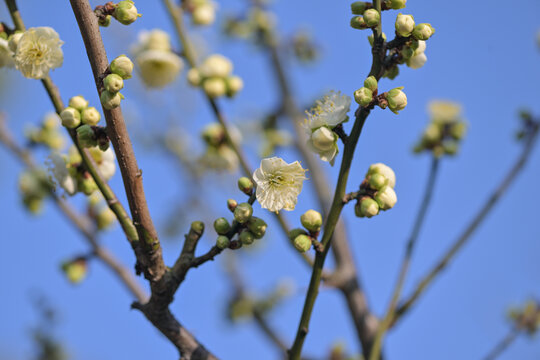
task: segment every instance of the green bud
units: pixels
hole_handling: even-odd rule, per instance
[[[435,30],[430,24],[426,23],[422,23],[415,26],[413,32],[412,30],[412,35],[418,40],[428,40],[435,32]]]
[[[199,70],[195,68],[191,68],[187,73],[187,79],[189,84],[193,86],[198,86],[201,84],[202,78],[202,77]]]
[[[376,9],[370,8],[372,9],[368,9],[363,13],[363,17],[365,22],[368,27],[374,27],[378,25],[380,21],[380,14]]]
[[[242,79],[238,76],[233,75],[226,78],[225,81],[227,89],[226,94],[229,97],[231,97],[237,94],[237,93],[243,89],[244,84]]]
[[[467,130],[467,125],[463,122],[456,122],[455,124],[451,125],[450,130],[449,128],[450,136],[456,140],[460,140],[464,137]]]
[[[112,16],[111,15],[107,15],[107,16],[98,19],[98,25],[102,27],[108,27],[110,25]]]
[[[371,46],[373,46],[374,42],[374,35],[372,34],[368,36],[368,40]],[[386,41],[387,39],[387,38],[384,32],[383,32],[381,36],[382,36],[383,40]]]
[[[226,84],[224,79],[216,77],[212,78],[209,78],[204,80],[203,84],[203,88],[207,94],[209,96],[213,98],[219,97],[225,95],[227,89]]]
[[[408,60],[414,56],[415,54],[415,50],[412,48],[408,46],[406,46],[402,49],[401,54],[402,55],[404,60]]]
[[[294,240],[293,242],[294,246],[297,250],[301,252],[305,252],[309,250],[311,248],[312,242],[310,237],[306,235],[298,235]]]
[[[396,10],[400,9],[405,8],[407,0],[386,0],[386,6],[389,8]]]
[[[96,224],[98,229],[100,230],[104,230],[108,228],[114,224],[117,218],[113,211],[109,208],[107,207],[103,209],[96,215]]]
[[[227,202],[227,206],[230,211],[233,213],[236,208],[238,204],[236,200],[232,199],[228,199]]]
[[[422,140],[426,142],[428,144],[433,144],[438,143],[441,139],[442,133],[441,128],[438,124],[430,123],[426,128],[423,133]]]
[[[247,230],[243,230],[239,237],[239,238],[242,244],[245,245],[249,245],[253,243],[255,239],[255,238],[254,234]]]
[[[307,232],[303,229],[299,228],[295,228],[289,232],[289,239],[292,241],[294,241],[295,238],[300,235],[307,235]]]
[[[247,222],[251,217],[253,213],[253,211],[252,206],[248,203],[242,203],[238,205],[234,211],[234,217],[237,222],[238,220],[238,223],[243,224]]]
[[[404,15],[400,12],[397,16],[395,24],[395,29],[397,34],[402,37],[409,37],[415,28],[415,24],[414,17],[411,15]]]
[[[63,126],[64,126],[71,129],[75,128],[80,125],[81,120],[79,119],[81,118],[80,113],[77,109],[70,107],[66,107],[60,114],[61,121]]]
[[[333,131],[326,127],[323,126],[313,132],[311,136],[311,141],[314,148],[318,150],[323,152],[331,149],[336,145],[338,137]]]
[[[226,218],[222,217],[215,220],[213,225],[215,230],[219,235],[223,235],[227,234],[230,230],[231,226]]]
[[[362,106],[365,107],[369,105],[373,100],[373,91],[366,87],[362,87],[354,92],[354,97],[356,102]]]
[[[445,153],[449,155],[455,155],[458,151],[458,142],[454,140],[445,140],[444,142],[443,140],[442,146]]]
[[[134,2],[130,0],[121,0],[116,6],[114,13],[114,17],[121,23],[125,25],[128,25],[136,21],[138,17],[141,17],[141,14],[138,14],[137,9],[134,5]]]
[[[367,28],[367,26],[363,16],[355,16],[351,18],[350,22],[350,26],[355,29],[363,29]]]
[[[386,98],[388,102],[388,106],[392,112],[396,114],[405,108],[407,104],[407,98],[404,92],[402,92],[403,87],[399,87],[393,89],[389,91]]]
[[[383,176],[387,181],[387,185],[393,188],[395,187],[396,181],[396,177],[394,171],[388,166],[382,163],[376,163],[374,164],[373,164],[369,167],[368,172],[366,176],[371,176],[371,177],[375,174],[379,174]]]
[[[433,147],[432,151],[434,156],[437,158],[440,158],[443,154],[444,156],[445,151],[442,145],[438,145],[434,147]]]
[[[85,124],[89,125],[94,126],[98,124],[101,118],[101,116],[98,110],[94,107],[88,107],[82,111],[81,116],[82,123]]]
[[[119,92],[113,93],[110,92],[106,90],[104,90],[101,94],[100,99],[102,104],[105,109],[110,110],[111,110],[119,106],[123,97],[122,96]]]
[[[68,106],[76,109],[81,112],[86,108],[87,108],[89,103],[83,96],[80,95],[72,97],[69,101]]]
[[[205,227],[204,222],[200,221],[195,221],[193,222],[192,222],[190,227],[192,231],[193,231],[201,235],[205,232],[204,231]]]
[[[238,181],[238,187],[241,191],[247,195],[251,195],[253,190],[253,182],[247,177],[240,177]]]
[[[92,177],[88,174],[87,173],[82,175],[78,178],[77,188],[86,195],[88,196],[92,194],[96,189],[97,191],[97,186],[95,182]]]
[[[352,14],[357,15],[362,15],[366,9],[366,2],[361,1],[357,1],[351,4],[351,8]]]
[[[223,128],[221,124],[217,123],[213,123],[208,125],[203,129],[202,136],[203,140],[208,144],[214,146],[218,146],[223,140],[225,136]]]
[[[69,281],[74,284],[77,284],[84,280],[87,274],[87,261],[83,258],[79,258],[71,261],[65,262],[61,265],[62,270],[66,276]]]
[[[369,186],[375,190],[379,190],[383,187],[388,183],[388,181],[385,176],[382,175],[382,174],[376,173],[369,177]]]
[[[309,231],[313,233],[320,231],[322,224],[322,215],[318,212],[312,209],[307,211],[302,215],[301,216],[301,222],[304,227]]]
[[[112,73],[116,74],[120,76],[125,80],[131,78],[134,66],[132,61],[128,57],[124,55],[120,55],[113,60],[109,66]]]
[[[399,67],[397,66],[393,66],[385,72],[384,77],[385,77],[391,80],[395,79],[399,74]]]
[[[364,87],[374,92],[378,89],[378,83],[376,78],[374,77],[376,76],[369,76],[364,82]]]
[[[357,205],[358,209],[355,207],[355,212],[357,216],[370,218],[378,214],[379,212],[379,207],[376,201],[369,197],[364,197],[359,201]]]
[[[265,234],[267,227],[267,225],[265,221],[257,217],[253,217],[248,221],[247,226],[248,230],[253,234],[256,239],[261,239]]]
[[[122,77],[119,75],[114,73],[112,74],[107,75],[103,81],[103,85],[105,89],[111,93],[115,93],[119,91],[124,87],[124,83]]]
[[[397,201],[397,197],[395,192],[393,188],[389,186],[384,186],[383,188],[376,193],[374,199],[377,203],[378,207],[382,210],[386,210],[391,209],[395,205]]]
[[[81,146],[86,148],[90,147],[94,147],[97,146],[97,141],[95,133],[91,126],[87,125],[82,125],[76,129],[78,142]]]
[[[218,248],[222,250],[228,248],[230,244],[230,241],[228,237],[224,236],[218,236],[216,241],[216,245]]]

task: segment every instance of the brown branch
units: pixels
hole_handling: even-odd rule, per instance
[[[493,360],[500,356],[518,337],[520,333],[520,329],[514,326],[505,337],[501,339],[489,353],[483,360]]]

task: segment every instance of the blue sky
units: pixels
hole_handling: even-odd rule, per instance
[[[377,109],[368,120],[359,143],[348,186],[356,189],[371,162],[390,164],[397,174],[397,207],[370,220],[354,218],[352,206],[344,210],[356,261],[372,307],[379,314],[386,309],[406,240],[426,181],[430,159],[427,155],[414,156],[410,150],[427,121],[426,104],[432,99],[448,99],[462,103],[470,129],[458,156],[443,161],[433,201],[405,289],[406,294],[460,232],[510,167],[521,149],[512,137],[518,125],[517,110],[524,106],[539,114],[540,52],[536,43],[540,2],[524,0],[516,10],[507,2],[434,1],[410,0],[404,12],[413,14],[417,22],[430,22],[437,30],[427,47],[428,63],[420,70],[403,68],[398,79],[381,81],[379,88],[404,87],[410,103],[399,116]],[[0,359],[28,359],[32,346],[28,330],[38,321],[29,294],[41,291],[59,311],[61,321],[55,332],[74,359],[176,359],[176,351],[139,313],[128,309],[132,299],[100,263],[92,263],[88,279],[77,288],[68,284],[58,269],[61,260],[86,251],[86,245],[50,203],[41,217],[30,217],[21,205],[16,185],[21,166],[5,151],[0,149],[0,222],[3,230],[0,269],[2,284],[0,335]],[[389,359],[480,359],[506,332],[505,308],[540,294],[540,266],[538,260],[540,231],[537,206],[539,202],[540,148],[535,149],[528,165],[467,246],[403,322],[388,337],[385,349]],[[183,77],[163,92],[142,93],[138,78],[126,82],[124,111],[133,135],[151,212],[163,234],[164,219],[189,192],[202,191],[215,216],[228,216],[224,201],[231,197],[242,199],[235,185],[238,174],[205,180],[198,188],[184,181],[169,156],[142,141],[142,134],[166,131],[173,120],[194,134],[213,119],[200,94],[188,88]],[[277,13],[280,31],[287,35],[300,28],[309,28],[322,50],[318,63],[305,67],[288,61],[290,79],[299,102],[305,105],[331,88],[351,95],[363,82],[371,62],[367,33],[349,28],[349,1],[275,1],[271,8]],[[230,288],[220,259],[191,272],[171,307],[180,320],[211,350],[223,359],[275,359],[278,355],[251,322],[232,327],[223,315]],[[270,231],[257,249],[239,254],[244,274],[254,291],[268,291],[283,278],[294,279],[297,291],[273,313],[271,322],[289,343],[293,340],[310,274],[282,238],[269,214],[255,205],[255,213],[269,219]],[[276,82],[270,75],[268,59],[251,45],[224,39],[217,26],[194,33],[197,39],[204,39],[207,52],[219,52],[233,59],[236,73],[243,77],[246,88],[232,101],[221,102],[227,116],[240,126],[277,104]],[[98,100],[83,44],[68,1],[25,0],[19,5],[27,26],[53,26],[64,42],[65,65],[51,74],[65,99],[81,93],[95,106]],[[353,328],[339,293],[323,289],[318,298],[305,348],[306,354],[323,355],[334,342],[344,342],[351,351],[358,351]],[[37,123],[52,107],[39,83],[2,69],[1,110],[8,114],[12,129],[21,140],[25,123]],[[143,17],[128,28],[115,23],[103,31],[109,58],[128,51],[139,30],[159,27],[173,33],[163,7],[148,1],[136,1]],[[104,235],[101,241],[131,267],[135,259],[118,228]],[[540,343],[522,337],[500,359],[539,359]],[[315,207],[309,182],[300,196],[297,211],[286,215],[294,225],[305,210]],[[180,237],[162,240],[166,262],[172,264],[181,247]],[[244,1],[221,2],[220,15],[244,8]],[[391,35],[396,11],[383,14],[384,31]],[[259,161],[252,143],[245,148],[253,165]],[[118,173],[111,182],[118,195],[124,192]],[[338,169],[325,164],[331,183],[335,183]],[[295,152],[285,151],[278,154],[290,162],[297,159]],[[200,249],[210,246],[214,235],[208,230]],[[184,223],[199,219],[193,211],[177,221]],[[9,22],[6,6],[0,6],[0,20]],[[193,139],[194,154],[202,148],[197,137]],[[73,203],[82,204],[79,194]]]

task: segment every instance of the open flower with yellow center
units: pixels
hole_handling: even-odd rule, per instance
[[[259,168],[253,173],[253,178],[257,185],[256,192],[256,197],[262,208],[265,208],[273,212],[278,212],[282,209],[290,211],[294,209],[296,205],[298,197],[302,189],[303,181],[307,179],[304,173],[308,170],[302,168],[301,164],[297,161],[290,164],[278,157],[263,159]]]
[[[20,38],[18,42],[14,57],[16,67],[26,78],[42,79],[48,76],[50,70],[60,67],[63,62],[63,53],[61,49],[62,42],[59,37],[58,33],[53,29],[48,27],[29,28]]]

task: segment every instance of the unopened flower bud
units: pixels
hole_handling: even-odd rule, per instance
[[[102,27],[108,27],[110,25],[112,16],[111,15],[107,15],[104,17],[100,17],[98,20],[98,25]]]
[[[95,182],[91,176],[87,173],[85,173],[78,178],[77,187],[81,192],[88,196],[92,194],[96,189],[97,191],[97,186]]]
[[[313,145],[316,149],[322,151],[326,151],[332,148],[335,144],[337,140],[337,135],[331,130],[324,126],[316,130],[312,133],[311,138]]]
[[[401,54],[404,60],[408,60],[407,61],[414,56],[415,52],[414,49],[408,46],[406,46],[401,50]]]
[[[115,223],[116,219],[116,215],[114,213],[110,208],[107,207],[103,209],[96,215],[96,224],[99,230],[104,230],[108,228]]]
[[[380,20],[380,12],[373,8],[369,9],[367,9],[363,14],[364,20],[365,22],[368,27],[374,27],[378,25]]]
[[[230,240],[228,237],[224,236],[218,236],[216,240],[216,245],[218,248],[222,250],[228,248],[230,244]]]
[[[76,109],[81,112],[86,108],[88,107],[89,103],[83,96],[80,95],[72,97],[69,101],[68,106]]]
[[[455,155],[458,151],[458,145],[457,141],[448,139],[450,140],[447,140],[443,141],[442,146],[445,153],[449,155]]]
[[[98,146],[97,145],[97,141],[95,133],[91,126],[87,125],[82,125],[76,129],[77,134],[77,138],[80,145],[85,148]]]
[[[243,89],[244,83],[243,85],[243,80],[238,76],[230,76],[225,79],[227,90],[226,95],[230,97],[231,97],[235,95],[240,91]]]
[[[407,104],[407,98],[404,92],[402,91],[403,87],[399,87],[393,89],[389,91],[386,98],[388,102],[388,106],[392,112],[396,114],[405,108]]]
[[[115,9],[114,16],[119,22],[125,25],[128,25],[132,23],[137,20],[137,18],[141,16],[138,12],[136,7],[134,6],[134,2],[130,0],[122,0],[117,4]]]
[[[213,77],[215,78],[210,78],[206,79],[203,83],[203,88],[205,91],[209,96],[214,98],[222,96],[226,94],[226,90],[227,90],[225,82],[222,78]]]
[[[128,57],[124,55],[120,55],[111,62],[110,67],[111,72],[120,76],[125,80],[131,78],[134,66],[132,61]]]
[[[442,134],[441,129],[441,128],[438,124],[430,123],[426,128],[422,136],[422,140],[429,144],[431,144],[438,143],[441,139]]]
[[[311,248],[312,242],[310,237],[306,235],[298,235],[294,240],[293,242],[294,246],[297,250],[301,252],[305,252],[309,250]]]
[[[357,216],[370,218],[378,214],[379,212],[379,207],[376,201],[369,197],[363,197],[358,203],[355,207],[355,212]]]
[[[253,190],[253,185],[254,187],[252,180],[247,177],[240,177],[238,181],[238,187],[241,191],[247,195],[251,195],[251,194]]]
[[[362,15],[366,9],[366,2],[362,1],[356,1],[351,4],[351,10],[354,15]]]
[[[369,182],[369,186],[375,190],[379,190],[383,187],[388,183],[388,181],[384,175],[377,173],[370,175]]]
[[[296,229],[291,230],[288,235],[290,240],[293,241],[294,241],[295,238],[300,235],[307,235],[307,233],[304,229],[298,228],[294,228]]]
[[[62,120],[62,125],[66,127],[71,129],[75,128],[80,125],[81,120],[80,112],[76,109],[72,107],[66,107],[60,114],[61,122]]]
[[[412,35],[418,40],[428,40],[435,32],[435,30],[430,24],[426,23],[422,23],[415,26],[413,32],[412,30]]]
[[[206,58],[199,68],[202,76],[210,78],[212,77],[225,78],[230,75],[233,69],[233,65],[231,61],[226,57],[222,55],[218,54],[214,54]]]
[[[407,0],[386,0],[386,6],[389,8],[396,10],[400,9],[405,8]]]
[[[397,34],[402,37],[406,37],[410,36],[413,31],[415,27],[415,23],[414,18],[412,15],[405,15],[401,13],[400,12],[397,16],[395,24],[395,29]]]
[[[464,136],[467,130],[467,125],[463,122],[456,122],[455,124],[451,125],[450,130],[449,128],[450,136],[456,140],[461,140]]]
[[[192,17],[194,25],[209,25],[213,23],[215,19],[215,10],[213,5],[209,3],[207,3],[196,6],[192,13]]]
[[[395,187],[396,179],[396,177],[394,171],[388,166],[382,163],[375,163],[370,166],[368,170],[368,174],[366,174],[372,176],[375,174],[380,174],[384,176],[387,180],[388,181],[387,185],[393,188]]]
[[[376,78],[374,77],[376,76],[369,76],[364,82],[364,87],[374,92],[376,91],[378,87],[378,83]]]
[[[202,236],[202,233],[203,235],[205,229],[205,225],[204,222],[200,221],[193,221],[190,226],[191,231],[193,231]]]
[[[247,222],[251,217],[253,213],[253,209],[251,205],[248,203],[242,203],[238,205],[234,211],[234,218],[238,223],[243,224]]]
[[[399,67],[397,66],[393,66],[385,72],[384,77],[385,77],[391,80],[395,79],[399,74]]]
[[[418,69],[424,66],[424,65],[427,61],[427,57],[424,52],[414,55],[414,56],[407,60],[407,66],[408,66],[413,69]]]
[[[103,85],[105,89],[106,90],[112,93],[115,93],[119,91],[124,87],[124,83],[122,77],[119,75],[114,73],[112,74],[107,75],[103,81]]]
[[[66,276],[69,281],[74,284],[77,284],[84,280],[87,274],[87,261],[83,258],[79,258],[74,260],[62,263],[62,270]]]
[[[374,200],[377,202],[378,207],[382,210],[386,210],[391,209],[395,205],[397,201],[397,197],[395,192],[394,189],[389,186],[385,186],[375,194]]]
[[[253,217],[247,222],[247,227],[252,234],[253,234],[256,239],[261,239],[265,234],[267,227],[267,225],[265,221],[257,217]]]
[[[255,238],[254,234],[247,230],[245,230],[240,234],[239,239],[243,245],[249,245],[253,243],[255,239]]]
[[[194,68],[191,68],[187,73],[187,79],[189,84],[193,86],[199,86],[201,83],[202,78],[200,73],[198,69]]]
[[[227,206],[230,211],[233,213],[236,208],[238,204],[236,200],[232,199],[228,199],[227,202]]]
[[[94,107],[89,107],[85,109],[84,109],[81,114],[81,119],[83,123],[89,125],[94,126],[98,124],[101,118],[101,116],[98,110]]]
[[[354,92],[354,97],[356,102],[362,106],[365,107],[369,105],[373,100],[373,91],[366,87],[362,87]]]
[[[319,232],[322,225],[322,215],[318,212],[314,210],[308,210],[302,215],[301,216],[301,222],[304,227],[309,231],[313,233]]]
[[[350,26],[355,29],[363,29],[367,28],[367,26],[363,16],[355,16],[351,18],[350,22]]]
[[[120,106],[121,100],[122,100],[122,96],[119,92],[113,93],[110,92],[106,90],[101,93],[100,99],[102,104],[105,109],[110,110]]]
[[[213,225],[215,230],[219,235],[223,235],[227,234],[230,230],[231,226],[226,218],[222,217],[215,220]]]

